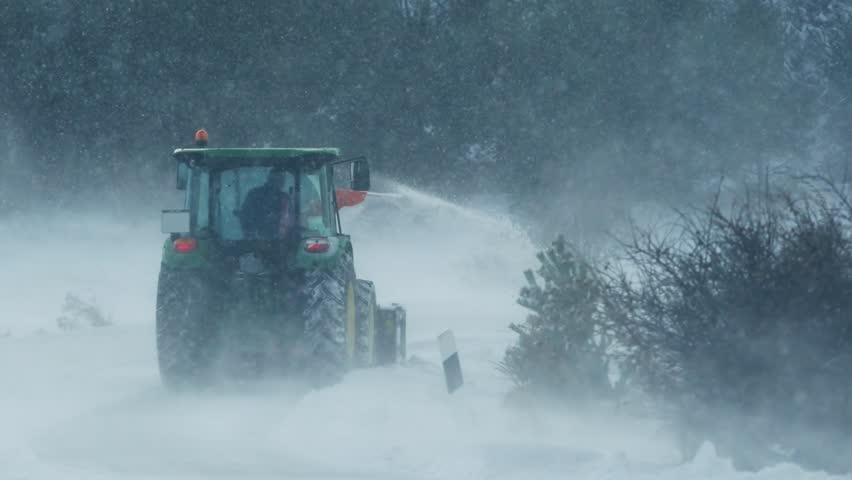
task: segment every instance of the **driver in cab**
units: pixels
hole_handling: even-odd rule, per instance
[[[285,183],[285,172],[280,169],[271,169],[264,184],[253,189],[249,192],[240,210],[240,220],[244,235],[248,239],[271,239],[276,238],[284,234],[292,224],[292,217],[290,205],[290,195],[283,191]]]
[[[248,239],[266,239],[283,238],[291,229],[295,223],[295,216],[290,195],[283,191],[286,182],[285,171],[277,168],[270,171],[264,184],[253,189],[249,192],[240,210],[240,220],[244,235]],[[312,214],[321,214],[320,197],[315,185],[311,182],[304,181],[302,187],[302,197],[303,207]]]

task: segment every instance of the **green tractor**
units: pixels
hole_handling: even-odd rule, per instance
[[[185,209],[162,212],[162,231],[170,236],[164,244],[157,294],[156,331],[159,367],[162,381],[167,387],[202,386],[218,378],[268,374],[304,375],[317,386],[336,382],[348,369],[392,364],[405,359],[405,311],[401,306],[378,307],[373,282],[356,278],[352,241],[341,229],[339,209],[362,202],[370,187],[369,165],[363,157],[344,160],[335,148],[207,148],[204,130],[196,136],[198,147],[175,150],[178,189],[185,191]]]

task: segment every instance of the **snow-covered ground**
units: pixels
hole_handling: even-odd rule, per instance
[[[162,239],[153,205],[151,217],[132,222],[91,214],[55,219],[13,220],[0,224],[0,248],[4,253],[0,284],[0,479],[528,479],[830,479],[787,464],[753,474],[737,473],[708,446],[690,464],[678,465],[674,448],[663,431],[649,421],[621,418],[616,411],[605,418],[511,410],[501,404],[509,385],[494,367],[512,338],[506,325],[523,319],[525,312],[513,303],[525,269],[534,265],[535,246],[508,221],[460,207],[400,186],[401,199],[370,199],[366,206],[345,211],[343,222],[355,239],[358,274],[377,282],[380,302],[401,302],[409,308],[410,363],[405,366],[352,372],[339,386],[309,392],[291,384],[254,384],[248,390],[176,395],[163,392],[157,376],[153,331],[154,294]],[[67,292],[96,300],[115,325],[61,332],[55,324]],[[455,331],[468,384],[454,396],[445,394],[435,337],[448,327]]]

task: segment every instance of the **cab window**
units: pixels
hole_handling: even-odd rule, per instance
[[[300,217],[305,236],[332,236],[335,232],[334,216],[330,214],[331,202],[328,194],[329,188],[326,168],[322,168],[312,171],[303,171],[300,187],[301,192],[300,201],[301,208]]]
[[[266,185],[273,167],[257,166],[230,169],[219,171],[214,177],[214,190],[211,199],[214,210],[214,229],[222,240],[268,239],[282,238],[287,232],[288,221],[294,218],[291,198],[295,189],[295,177],[291,171],[279,170],[281,181],[280,185]]]

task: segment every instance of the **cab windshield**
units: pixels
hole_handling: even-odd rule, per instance
[[[210,212],[206,215],[199,215],[199,224],[205,216],[209,219],[210,228],[220,239],[228,241],[249,240],[274,240],[299,237],[332,235],[334,230],[334,216],[330,211],[330,202],[323,200],[329,196],[323,193],[329,191],[324,167],[311,171],[301,169],[264,166],[246,166],[214,171],[209,174],[209,204]]]

